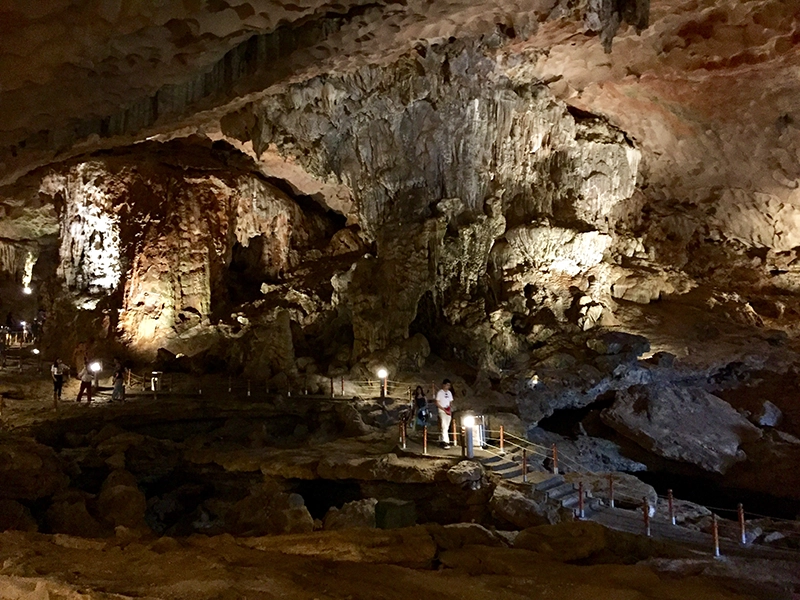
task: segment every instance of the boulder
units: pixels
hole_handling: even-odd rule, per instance
[[[557,508],[543,500],[539,501],[530,495],[530,485],[519,485],[506,481],[501,481],[496,487],[490,500],[490,506],[495,517],[509,523],[517,528],[524,528],[546,524],[556,523],[561,520],[561,516]]]
[[[88,511],[87,502],[92,496],[76,490],[68,490],[55,496],[46,512],[45,517],[48,527],[55,533],[63,533],[74,536],[87,537],[103,537],[109,533],[109,529],[102,526]]]
[[[447,472],[447,477],[450,482],[456,485],[473,484],[480,482],[484,473],[484,469],[478,462],[469,460],[464,460],[450,468]]]
[[[352,404],[346,403],[340,403],[335,405],[335,409],[339,424],[341,425],[344,436],[358,436],[365,435],[373,430],[363,421],[360,413]]]
[[[61,463],[54,451],[30,438],[0,432],[0,499],[33,500],[50,496],[66,488],[69,482],[68,476],[63,472]]]
[[[27,507],[13,500],[4,499],[0,499],[0,531],[9,530],[13,530],[34,532],[38,530],[38,526],[36,521],[31,514]]]
[[[134,530],[146,530],[145,519],[145,513],[147,506],[147,501],[145,496],[138,487],[135,477],[127,471],[121,470],[115,470],[108,476],[101,489],[97,503],[98,514],[103,521],[113,527],[122,526]]]
[[[782,411],[773,403],[767,400],[764,403],[759,413],[756,417],[757,424],[762,427],[777,427],[781,422],[783,418]]]
[[[323,524],[324,529],[328,530],[332,530],[356,528],[376,528],[376,505],[378,501],[373,498],[369,498],[346,503],[341,508],[331,507],[324,517]]]
[[[723,474],[734,464],[747,458],[740,448],[741,443],[757,440],[762,432],[743,417],[726,402],[700,388],[663,384],[656,386],[636,385],[618,393],[613,405],[600,414],[605,423],[648,450],[666,458],[694,464],[706,470]]]
[[[235,504],[229,511],[225,517],[228,531],[235,535],[253,536],[311,532],[314,528],[314,521],[305,505],[301,495],[284,493],[275,485],[269,482],[252,490],[248,496]]]

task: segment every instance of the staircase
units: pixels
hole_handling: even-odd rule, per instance
[[[538,472],[531,472],[528,477],[537,481],[531,484],[534,495],[558,508],[569,512],[578,519],[579,501],[578,485],[566,481],[563,475],[555,475]],[[484,466],[505,479],[517,483],[523,483],[521,464],[501,455],[494,455],[480,460]],[[583,519],[590,519],[602,506],[602,502],[598,499],[592,498],[590,494],[585,494]]]

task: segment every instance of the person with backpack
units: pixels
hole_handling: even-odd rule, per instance
[[[415,390],[413,398],[414,404],[414,413],[415,415],[413,429],[422,428],[427,427],[430,419],[430,413],[428,407],[428,403],[423,387],[418,385]]]

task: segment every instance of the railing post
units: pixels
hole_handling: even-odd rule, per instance
[[[461,431],[461,457],[467,457],[466,433],[466,428],[462,426]],[[454,440],[454,445],[456,442]],[[455,435],[455,427],[454,432]]]
[[[504,447],[504,426],[500,424],[500,431],[499,429],[500,434],[499,445],[501,454],[505,454]]]
[[[650,515],[649,512],[649,505],[646,497],[643,497],[642,509],[644,525],[645,529],[645,534],[647,537],[651,537]]]
[[[341,382],[341,392],[342,398],[344,395],[344,378],[342,375],[340,380]]]
[[[583,520],[585,518],[584,497],[584,489],[583,482],[579,480],[579,488],[578,492],[579,494],[579,498],[578,511],[579,519]]]
[[[672,525],[676,525],[676,518],[674,508],[674,502],[673,493],[672,489],[668,489],[668,507],[670,520]]]
[[[456,421],[453,417],[455,415],[451,415],[451,427],[452,431],[453,443],[454,446],[458,446],[459,442],[457,434],[457,430]],[[463,446],[463,438],[462,440],[462,448]]]
[[[712,514],[712,532],[714,547],[714,554],[715,558],[720,558],[719,536],[718,523],[718,519],[716,514]]]
[[[740,531],[740,543],[743,545],[747,545],[745,517],[744,513],[743,506],[740,502],[737,507],[737,511],[739,523]]]
[[[406,449],[405,428],[405,422],[401,419],[398,423],[399,429],[399,441],[403,449]]]
[[[615,508],[614,491],[614,485],[613,474],[609,473],[608,477],[609,489],[609,504],[611,508]]]
[[[428,427],[424,425],[423,430],[423,455],[427,455],[428,453]]]
[[[333,398],[335,397],[334,386],[334,381],[332,377],[330,379],[330,384],[331,398]]]
[[[553,472],[554,476],[559,474],[558,461],[558,453],[556,443],[552,443],[552,452]]]
[[[527,449],[523,449],[522,456],[522,475],[523,483],[527,483],[528,479],[527,474]]]

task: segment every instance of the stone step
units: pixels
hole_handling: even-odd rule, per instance
[[[569,482],[565,482],[551,488],[546,491],[547,496],[552,500],[559,500],[567,496],[576,492],[574,484]]]
[[[546,480],[541,482],[535,486],[535,490],[541,492],[546,492],[564,483],[565,481],[562,475],[554,475]]]

